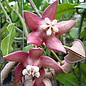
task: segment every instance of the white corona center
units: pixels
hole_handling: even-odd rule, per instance
[[[58,32],[59,30],[55,25],[57,24],[57,20],[55,18],[52,22],[49,18],[45,18],[44,21],[44,22],[45,23],[41,24],[40,29],[46,30],[46,32],[47,36],[53,35],[51,34],[54,32]]]
[[[27,64],[26,69],[25,68],[22,72],[23,75],[28,75],[34,77],[34,76],[38,78],[39,77],[40,77],[39,67],[30,65],[28,65]]]

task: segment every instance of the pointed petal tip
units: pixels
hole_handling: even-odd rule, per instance
[[[40,17],[39,17],[34,13],[28,11],[24,11],[24,15],[25,21],[27,25],[30,29],[34,31],[38,29],[40,20],[41,20]]]
[[[47,17],[51,20],[53,20],[56,14],[57,4],[58,4],[57,0],[56,1],[48,6],[44,11],[42,15],[42,19],[46,18]],[[52,15],[52,16],[51,17],[51,15]]]
[[[28,53],[24,51],[17,51],[13,52],[3,57],[5,59],[9,61],[13,61],[18,62],[22,61],[26,59],[28,55]]]
[[[51,50],[58,51],[63,53],[66,54],[66,50],[64,48],[62,49],[57,49],[53,48],[55,49],[51,48]]]
[[[51,37],[47,37],[47,39],[45,41],[46,47],[52,50],[61,52],[66,53],[66,51],[60,40],[54,35],[49,36]]]
[[[69,20],[71,23],[76,24],[78,22],[75,20]]]
[[[58,26],[59,31],[55,34],[60,35],[61,35],[67,32],[75,25],[77,21],[75,20],[70,20],[66,21],[58,22],[56,25],[57,28]]]

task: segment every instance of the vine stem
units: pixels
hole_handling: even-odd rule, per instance
[[[22,16],[14,9],[10,6],[6,0],[5,1],[7,5],[8,5],[11,10],[17,14],[23,26],[26,38],[28,38],[28,33],[26,25]]]
[[[70,47],[64,45],[64,48],[69,49]]]
[[[39,17],[42,17],[40,13],[39,12],[39,11],[33,1],[34,0],[29,0],[30,3],[35,12],[37,13]]]
[[[60,63],[60,65],[64,64],[62,62],[53,50],[51,50],[52,53],[55,57]]]

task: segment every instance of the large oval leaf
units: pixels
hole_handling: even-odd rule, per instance
[[[12,45],[15,35],[15,28],[14,24],[9,24],[7,27],[7,29],[9,33],[1,42],[1,48],[3,55],[7,55],[9,53],[13,51]]]
[[[78,38],[79,34],[78,33],[79,28],[72,28],[70,31],[70,36],[73,38]]]
[[[63,18],[69,19],[73,14],[75,12],[75,8],[74,8],[77,4],[72,5],[74,4],[62,3],[64,4],[59,4],[58,7],[56,15],[57,20],[58,19],[62,17]]]
[[[65,74],[61,74],[57,75],[56,79],[60,82],[66,86],[79,86],[78,82],[76,78],[73,73],[69,73]]]

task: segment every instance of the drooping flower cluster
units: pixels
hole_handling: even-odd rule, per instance
[[[73,45],[70,49],[69,47],[69,53],[64,58],[63,65],[61,65],[55,61],[50,57],[46,56],[41,56],[43,49],[41,48],[31,48],[28,53],[23,51],[16,51],[12,53],[5,56],[4,55],[4,59],[9,60],[7,61],[12,61],[19,62],[16,67],[15,70],[15,83],[19,82],[21,80],[22,76],[28,75],[28,76],[33,78],[33,86],[41,86],[41,84],[46,84],[43,81],[43,80],[45,76],[45,72],[44,68],[50,68],[54,69],[57,73],[61,73],[65,72],[65,73],[69,72],[70,68],[72,68],[72,63],[74,63],[82,60],[81,56],[79,55],[82,55],[82,57],[85,57],[85,52],[83,46],[82,48],[82,44],[78,39],[76,40],[75,40]],[[61,42],[56,36],[61,35],[65,33],[69,30],[75,25],[76,21],[74,20],[65,21],[59,22],[58,23],[56,19],[54,19],[56,13],[57,5],[57,1],[55,1],[55,2],[48,6],[44,11],[42,15],[42,18],[38,17],[37,15],[33,13],[28,11],[24,11],[24,15],[27,26],[34,32],[29,33],[27,41],[27,43],[34,44],[38,46],[41,46],[44,42],[46,46],[46,47],[52,50],[59,51],[65,53],[67,53],[66,52]],[[76,46],[79,46],[75,44],[78,43],[81,47],[81,51],[77,50]],[[75,58],[72,58],[73,57]]]

